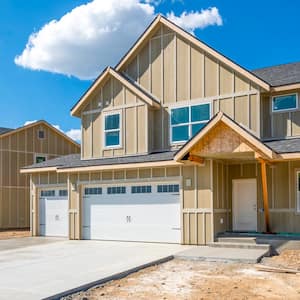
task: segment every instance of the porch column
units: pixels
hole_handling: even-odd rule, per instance
[[[267,180],[266,167],[266,161],[262,159],[260,159],[261,168],[262,184],[263,199],[264,211],[264,215],[266,228],[266,232],[269,233],[271,232],[270,227],[269,213],[268,196]]]

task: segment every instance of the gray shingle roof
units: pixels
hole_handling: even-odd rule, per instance
[[[72,154],[56,158],[43,162],[29,166],[24,167],[23,169],[38,168],[50,167],[67,168],[83,167],[96,166],[113,165],[120,164],[141,163],[146,162],[155,162],[172,160],[175,152],[173,151],[167,151],[165,152],[161,152],[144,155],[129,156],[110,158],[106,158],[86,160],[81,160],[80,154]]]
[[[264,142],[265,144],[276,152],[279,153],[287,153],[300,152],[300,138],[292,138],[294,139],[290,139],[276,140],[272,141]]]
[[[300,83],[300,62],[296,62],[294,63],[282,64],[280,65],[263,68],[254,70],[251,72],[254,74],[258,77],[270,84],[272,86],[278,86],[297,83]]]
[[[0,127],[0,135],[13,130],[15,129],[8,128]]]

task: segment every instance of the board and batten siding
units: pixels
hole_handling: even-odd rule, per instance
[[[300,136],[300,113],[299,96],[300,90],[291,90],[291,91],[269,94],[263,94],[261,98],[262,116],[262,137],[266,139],[275,138],[298,137]],[[286,95],[284,94],[298,94],[298,108],[294,110],[284,111],[272,112],[272,96]]]
[[[115,79],[111,77],[103,86],[99,88],[84,109],[81,116],[82,124],[82,158],[85,159],[142,154],[148,153],[148,126],[147,126],[149,111],[148,105],[137,97],[129,90],[123,86]],[[104,115],[111,113],[118,113],[119,111],[121,115],[121,146],[114,148],[105,148],[104,141]]]
[[[207,102],[211,102],[212,110],[212,116],[221,110],[229,116],[238,122],[249,128],[255,135],[260,136],[260,89],[252,82],[236,73],[231,69],[202,50],[162,25],[158,30],[143,46],[121,71],[125,72],[135,81],[161,101],[162,105],[161,110],[151,111],[154,127],[149,136],[153,142],[150,150],[161,150],[170,149],[169,132],[169,108],[173,106],[195,103]]]
[[[48,127],[39,124],[29,128],[12,133],[6,136],[0,137],[0,228],[25,228],[30,226],[29,211],[29,198],[30,184],[29,175],[24,174],[20,174],[20,168],[30,165],[34,163],[35,155],[46,155],[48,159],[67,154],[80,152],[79,146],[76,146]],[[42,129],[45,133],[45,139],[38,139],[38,130]]]

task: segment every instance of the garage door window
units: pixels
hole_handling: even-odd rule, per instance
[[[59,195],[60,197],[64,197],[68,196],[68,192],[65,188],[64,190],[59,190]]]
[[[95,195],[102,194],[102,188],[100,187],[94,187],[92,188],[85,188],[85,195]]]
[[[179,185],[177,184],[173,184],[167,185],[167,184],[165,185],[158,185],[157,188],[157,192],[160,193],[175,193],[179,192]]]
[[[122,186],[117,186],[113,187],[108,187],[107,190],[107,194],[111,195],[114,194],[125,194],[126,192],[126,187]]]
[[[152,192],[152,188],[151,185],[147,185],[149,186],[132,186],[131,189],[131,193],[135,194],[136,193],[150,193]]]
[[[41,193],[41,197],[54,197],[55,195],[55,190],[42,190]]]

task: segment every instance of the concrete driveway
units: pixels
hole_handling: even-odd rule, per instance
[[[115,274],[126,271],[132,268],[172,255],[190,247],[178,245],[124,242],[84,241],[71,241],[63,239],[36,237],[38,238],[24,238],[0,241],[0,299],[41,299]]]

